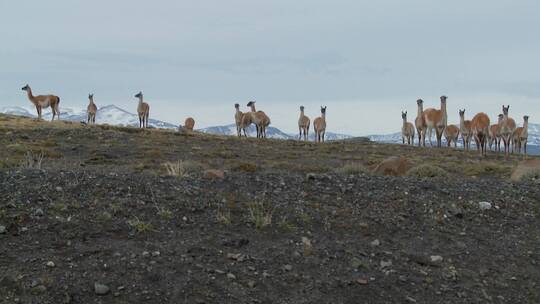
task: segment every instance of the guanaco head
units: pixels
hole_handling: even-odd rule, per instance
[[[142,98],[143,95],[141,91],[134,96],[134,97],[138,98]]]
[[[238,103],[235,103],[234,107],[235,105],[235,109],[237,109],[238,110],[240,106]]]
[[[446,104],[447,99],[448,97],[444,95],[440,97],[441,104],[444,104],[442,105]]]
[[[417,105],[419,106],[423,105],[423,100],[422,99],[418,99],[417,101]]]
[[[407,111],[403,112],[402,110],[401,115],[402,119],[405,120],[407,119]]]
[[[247,105],[249,107],[250,107],[255,104],[255,101],[249,101]]]
[[[462,118],[464,118],[465,113],[465,109],[461,110],[459,110],[459,116]]]
[[[502,114],[498,114],[498,122],[500,123],[504,117],[504,115]]]
[[[93,101],[93,98],[94,94],[92,93],[91,92],[88,96],[89,100]]]
[[[504,104],[502,107],[502,109],[504,116],[508,116],[509,106],[508,104],[505,108]]]
[[[526,115],[523,117],[524,121],[524,122],[528,122],[529,117],[530,116]]]
[[[324,106],[325,107],[321,106],[321,114],[325,114],[326,112],[326,108],[328,107]]]
[[[21,89],[24,91],[28,91],[30,88],[28,84],[27,84]]]
[[[300,111],[303,112],[304,112],[304,106],[300,106]]]

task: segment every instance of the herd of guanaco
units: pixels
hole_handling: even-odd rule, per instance
[[[498,114],[498,120],[496,124],[491,124],[488,115],[482,112],[476,114],[472,120],[465,120],[465,109],[459,110],[460,122],[459,126],[447,123],[447,113],[446,108],[447,96],[440,96],[440,109],[430,108],[423,110],[423,99],[417,99],[417,116],[415,120],[415,125],[407,121],[407,112],[402,112],[403,125],[402,128],[402,142],[410,145],[414,144],[415,132],[418,137],[418,146],[425,146],[426,133],[431,145],[433,146],[431,139],[433,129],[435,129],[437,143],[437,147],[442,147],[442,136],[444,136],[449,147],[453,144],[457,147],[458,136],[461,134],[464,149],[468,151],[470,147],[471,138],[474,139],[478,150],[481,155],[486,155],[488,147],[493,150],[499,152],[501,151],[501,140],[504,145],[504,149],[505,157],[508,158],[510,153],[515,151],[521,153],[523,148],[524,157],[527,157],[528,119],[529,118],[526,114],[523,118],[523,127],[517,127],[514,119],[508,115],[510,105],[502,106],[502,114]]]
[[[516,127],[516,122],[508,115],[509,105],[501,107],[503,114],[499,114],[497,123],[491,125],[488,115],[482,112],[476,114],[472,120],[465,120],[465,109],[459,110],[460,122],[459,126],[447,123],[447,113],[446,108],[447,96],[442,95],[440,99],[440,109],[430,108],[423,110],[423,99],[417,99],[417,115],[414,125],[407,121],[407,112],[402,112],[402,142],[413,146],[416,133],[418,137],[418,146],[425,146],[425,139],[427,135],[432,146],[432,133],[434,129],[438,148],[442,146],[442,136],[444,136],[449,147],[453,144],[456,148],[460,133],[465,151],[470,149],[471,138],[475,140],[477,149],[481,155],[486,155],[488,147],[496,152],[501,152],[501,140],[504,145],[505,158],[509,157],[510,150],[524,153],[527,158],[528,116],[523,117],[523,127]],[[246,130],[251,124],[255,124],[256,128],[257,138],[266,138],[266,131],[271,122],[270,117],[263,111],[257,111],[255,107],[255,101],[249,101],[246,106],[250,109],[246,112],[241,112],[239,103],[235,103],[235,120],[238,137],[247,136]],[[50,106],[53,114],[52,121],[56,117],[60,120],[60,112],[59,108],[60,98],[54,95],[42,95],[34,96],[29,85],[25,85],[22,89],[27,92],[28,99],[35,105],[39,120],[42,116],[42,109]],[[326,127],[326,106],[321,106],[321,116],[314,119],[313,124],[316,142],[324,142]],[[139,99],[137,110],[140,128],[147,128],[149,117],[149,104],[143,101],[143,93],[139,92],[134,97]],[[304,113],[305,107],[300,105],[300,116],[298,120],[299,140],[308,140],[311,121]],[[89,94],[89,103],[87,109],[87,124],[95,124],[97,108],[93,98],[93,94]],[[195,121],[191,116],[184,121],[184,129],[193,132]]]

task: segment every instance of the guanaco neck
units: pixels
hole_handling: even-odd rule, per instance
[[[34,101],[34,97],[32,93],[32,91],[30,87],[27,87],[29,88],[25,91],[27,91],[27,95],[30,101]]]
[[[323,121],[325,121],[326,113],[322,113],[321,118],[322,116]]]
[[[300,116],[302,119],[305,115],[304,116],[304,111],[302,108],[300,111]]]
[[[441,102],[441,110],[443,117],[443,121],[444,125],[447,125],[447,117],[446,106],[446,102]]]
[[[94,104],[93,97],[90,97],[89,100],[89,104],[92,105]]]
[[[404,128],[407,124],[407,118],[405,117],[401,118],[403,119],[403,126]]]
[[[528,120],[524,120],[523,126],[523,130],[522,132],[523,134],[527,134],[528,130]]]
[[[235,108],[236,110],[236,114],[241,114],[242,113],[239,108]]]
[[[250,107],[252,112],[256,112],[255,104],[251,104],[251,106]]]
[[[143,96],[140,96],[139,99],[139,105],[142,105],[143,103]]]
[[[423,113],[423,104],[422,103],[418,104],[417,118],[418,117],[422,117]]]
[[[460,115],[460,129],[461,131],[465,130],[465,122],[464,115]]]

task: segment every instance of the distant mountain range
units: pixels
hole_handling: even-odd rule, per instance
[[[139,122],[137,115],[120,108],[114,105],[108,105],[98,109],[96,117],[96,121],[101,124],[117,125],[124,126],[138,126]],[[529,123],[529,136],[528,143],[530,154],[540,154],[540,124],[533,124]],[[197,130],[204,133],[219,135],[236,135],[236,124],[228,124],[230,125],[214,126]],[[76,122],[86,121],[86,110],[77,111],[69,108],[61,108],[61,119]],[[400,132],[383,135],[371,135],[366,137],[375,142],[394,143],[401,143],[402,141]],[[4,107],[0,109],[0,113],[29,117],[37,117],[34,113],[22,107]],[[270,126],[267,130],[267,137],[277,139],[297,139],[299,135],[286,133],[275,127]],[[174,129],[179,126],[170,123],[154,119],[149,119],[149,125],[156,128]],[[350,139],[354,137],[350,135],[327,132],[326,139],[330,141],[336,140]],[[256,136],[256,131],[253,125],[248,130],[248,136]],[[43,115],[43,119],[50,120],[52,116],[51,111],[46,111]],[[309,140],[314,140],[314,132],[310,131]]]

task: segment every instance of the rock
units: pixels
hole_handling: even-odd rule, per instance
[[[392,261],[390,260],[388,261],[381,261],[380,264],[381,268],[387,268],[391,266],[392,266]]]
[[[511,180],[515,182],[522,180],[525,175],[531,174],[534,172],[539,172],[540,170],[540,159],[529,159],[531,160],[527,160],[519,162],[515,169],[513,171],[511,175]]]
[[[149,257],[150,255],[151,254],[147,251],[143,251],[142,254],[143,257]]]
[[[211,169],[209,170],[204,171],[204,177],[208,179],[221,180],[223,180],[225,177],[225,172],[222,170]]]
[[[380,241],[377,239],[376,239],[369,244],[374,247],[380,246]]]
[[[105,295],[109,293],[110,292],[110,288],[107,285],[96,282],[94,284],[94,292],[98,295]]]
[[[227,273],[227,278],[231,280],[235,280],[236,278],[236,276],[235,275],[231,273]]]
[[[350,262],[352,267],[355,269],[361,268],[364,264],[363,261],[356,257],[353,257]]]
[[[152,257],[156,257],[160,256],[160,251],[155,251],[151,253]]]
[[[254,288],[256,286],[256,282],[251,280],[249,281],[248,281],[247,285],[249,286],[247,287]]]
[[[306,179],[309,180],[315,180],[316,178],[316,174],[314,173],[307,173],[306,175]]]
[[[7,230],[5,226],[0,225],[0,234],[5,234]]]
[[[40,208],[37,208],[34,212],[34,216],[39,217],[43,216],[44,215],[44,211]]]
[[[46,266],[50,268],[54,268],[56,266],[54,262],[52,261],[48,261],[46,264]]]
[[[479,202],[478,204],[480,209],[483,210],[488,210],[492,208],[492,204],[490,202],[482,201],[484,202]]]
[[[366,279],[360,278],[356,280],[357,283],[361,285],[367,285],[369,281]]]
[[[283,268],[285,271],[292,271],[293,268],[292,265],[286,264],[288,265],[284,265]]]
[[[443,261],[443,257],[438,255],[434,255],[430,256],[430,258],[431,262],[435,263],[439,263]]]
[[[405,299],[407,302],[412,303],[417,303],[417,300],[409,296],[406,296]]]
[[[58,185],[55,189],[56,191],[61,192],[63,191],[63,188],[59,186]]]
[[[411,168],[411,163],[406,157],[401,156],[399,157],[391,157],[384,160],[373,170],[373,173],[381,175],[392,176],[401,176],[405,175],[407,171]]]

